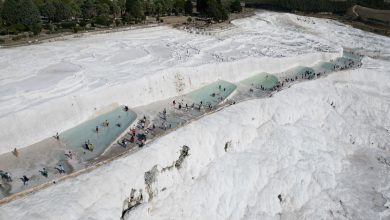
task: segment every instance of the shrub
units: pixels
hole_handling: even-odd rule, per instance
[[[13,42],[14,41],[17,41],[21,39],[26,38],[26,35],[22,34],[23,35],[17,35],[12,37]]]
[[[39,23],[35,23],[37,24],[33,24],[31,30],[32,31],[34,35],[38,35],[41,31],[42,29],[42,25]]]
[[[230,8],[231,12],[241,12],[242,10],[242,9],[241,5],[240,0],[235,0],[231,3]]]
[[[86,27],[88,23],[86,21],[82,20],[83,21],[80,21],[79,25],[82,27]]]
[[[120,26],[121,25],[121,21],[117,19],[116,21],[115,19],[115,24],[116,26]]]
[[[8,30],[5,28],[0,28],[0,35],[7,35],[8,34]]]
[[[64,29],[74,29],[72,28],[76,27],[76,22],[72,21],[68,21],[70,22],[64,22],[60,23],[61,27]]]
[[[111,24],[111,20],[108,16],[102,15],[101,16],[97,16],[95,19],[95,23],[99,25],[109,26]]]
[[[11,32],[16,34],[20,32],[26,31],[27,29],[28,28],[24,25],[20,23],[16,23],[18,24],[11,25],[9,28],[9,32],[11,33]]]

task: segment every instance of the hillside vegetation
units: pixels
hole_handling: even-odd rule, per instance
[[[325,12],[340,13],[344,13],[350,8],[357,4],[367,7],[377,9],[390,9],[390,3],[386,2],[382,0],[344,0],[346,1],[338,0],[315,0],[317,1],[309,0],[246,0],[246,5],[250,7],[255,7],[286,11],[292,11],[315,12]]]

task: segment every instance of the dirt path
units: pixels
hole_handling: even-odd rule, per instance
[[[356,11],[357,4],[356,6],[355,4],[352,8],[352,12],[353,12],[355,16],[359,17],[359,15]]]
[[[314,13],[310,13],[296,12],[297,15],[304,16],[319,18],[330,19],[337,21],[361,30],[390,37],[390,20],[390,10],[375,10],[385,14],[376,13],[374,9],[367,9],[367,15],[359,14],[359,8],[363,7],[356,5],[350,9],[349,14],[342,15],[332,14]],[[381,22],[377,22],[373,20],[366,19],[371,17],[374,18],[379,17],[378,21],[383,21]],[[388,25],[384,24],[388,21]],[[366,17],[363,20],[362,17]]]

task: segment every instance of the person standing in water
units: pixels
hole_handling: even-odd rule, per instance
[[[19,179],[23,180],[22,181],[24,186],[28,183],[29,179],[27,176],[23,175],[23,177]]]
[[[48,172],[46,168],[44,167],[42,171],[40,171],[43,176],[47,178],[48,176]]]
[[[63,173],[65,174],[65,170],[62,164],[58,165],[57,171],[58,170],[60,174]]]

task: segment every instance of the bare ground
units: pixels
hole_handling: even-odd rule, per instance
[[[369,8],[359,6],[355,6],[348,10],[348,12],[344,15],[331,14],[315,13],[307,13],[297,12],[298,15],[309,16],[313,17],[330,19],[338,21],[345,24],[350,25],[355,28],[374,33],[390,37],[390,10],[377,10]]]

